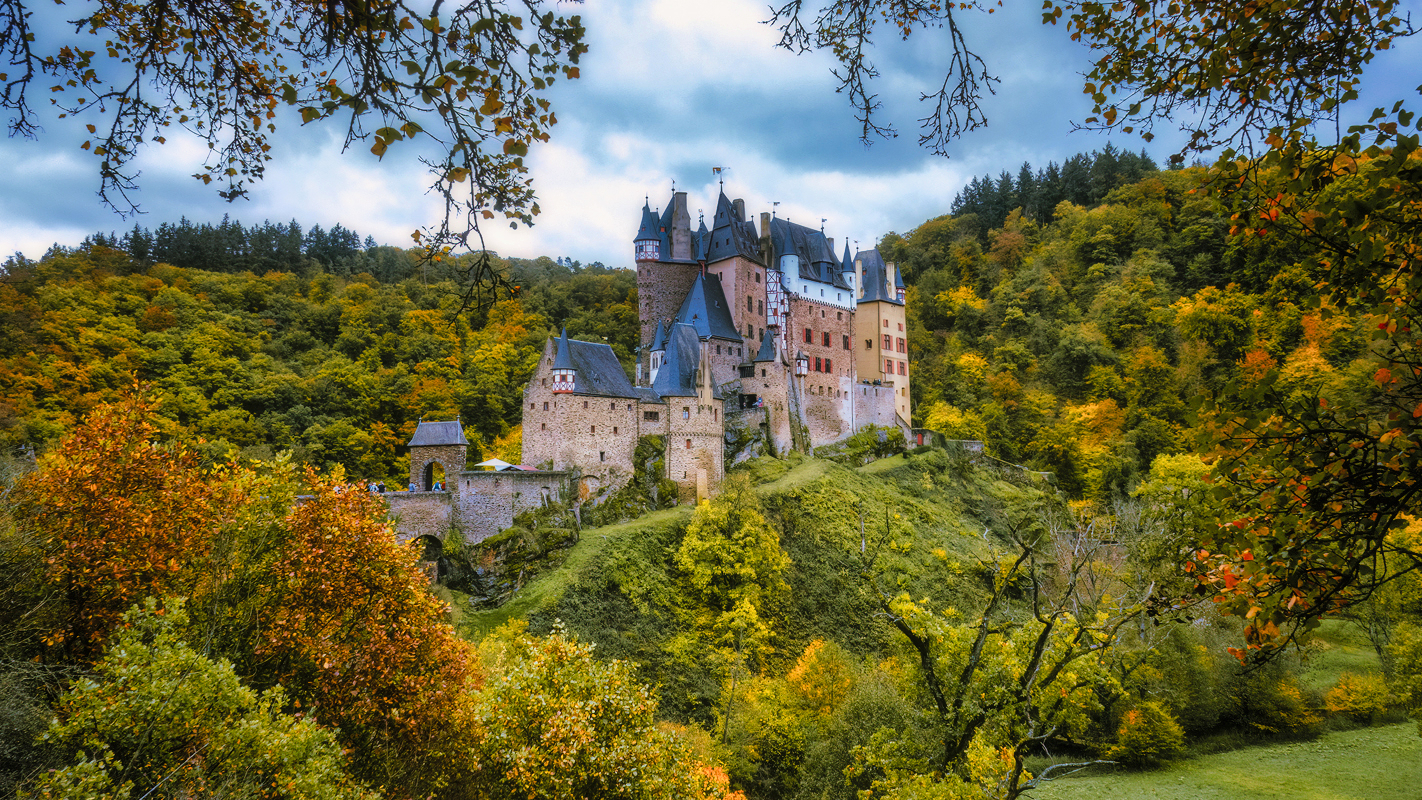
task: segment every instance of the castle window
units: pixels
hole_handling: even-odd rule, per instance
[[[827,358],[825,360],[825,367],[824,371],[828,373],[832,373],[832,363],[831,359]]]
[[[761,282],[761,277],[760,275],[757,271],[754,275],[755,280],[756,284]]]
[[[817,372],[822,372],[822,360],[820,357],[816,357],[815,360],[814,370]]]
[[[837,312],[837,319],[842,321],[843,317],[843,312]]]
[[[813,343],[813,337],[812,330],[808,327],[804,329],[804,343]]]
[[[547,429],[547,424],[542,422],[541,429],[542,430],[546,431]]]
[[[545,401],[544,403],[543,401],[543,410],[545,411],[549,410],[549,403]]]
[[[872,340],[866,338],[865,343],[865,349],[872,349]]]
[[[689,407],[683,407],[682,412],[683,410],[683,419],[689,419]]]
[[[753,310],[753,300],[752,296],[747,295],[747,311],[750,312]]]
[[[630,403],[627,404],[627,409],[628,411],[632,411],[634,406]]]
[[[823,297],[825,293],[825,290],[823,289],[820,290],[820,295]]]
[[[753,335],[754,329],[752,325],[748,323],[747,328],[748,331],[747,336],[748,338]]]
[[[831,346],[831,338],[832,336],[830,332],[827,331],[822,333],[822,345],[826,347]]]
[[[850,337],[847,335],[843,335],[842,339],[843,349],[847,350],[851,349]]]
[[[888,334],[883,334],[883,349],[891,351],[893,349],[892,342],[892,336]]]
[[[535,403],[530,402],[530,410],[534,410],[535,408]]]
[[[599,451],[599,458],[601,462],[605,462],[605,451]]]
[[[768,375],[766,369],[762,368],[761,371],[761,377],[764,378]]]
[[[898,375],[906,375],[906,362],[898,362]]]
[[[889,322],[886,318],[883,321],[883,327],[887,327],[889,326]]]
[[[717,352],[718,356],[722,352],[721,345],[717,345]]]
[[[596,426],[592,425],[591,427],[590,425],[590,433],[591,433],[595,434],[596,430]]]
[[[546,377],[545,379],[542,379],[542,386],[546,388],[548,384]]]
[[[619,432],[619,428],[618,426],[614,426],[613,432],[616,436]]]
[[[897,351],[901,353],[906,353],[906,346],[904,338],[898,337],[896,340],[897,347]]]
[[[886,374],[893,374],[894,370],[893,361],[890,359],[886,359],[885,364],[885,370]]]
[[[764,306],[763,301],[757,301],[757,313],[763,316],[764,312]]]
[[[898,330],[903,332],[904,328],[904,327],[903,323],[898,323]]]
[[[718,417],[719,413],[718,409],[713,409],[713,421],[718,421]]]
[[[826,317],[826,313],[822,308],[821,313],[821,317],[824,318]]]
[[[644,411],[644,420],[654,422],[659,421],[659,412],[655,411]]]
[[[691,449],[691,439],[686,439],[685,442],[685,449]]]
[[[764,329],[759,327],[758,332],[758,337],[760,341],[764,341]]]
[[[583,403],[583,407],[585,410],[588,409],[588,401],[584,401]]]

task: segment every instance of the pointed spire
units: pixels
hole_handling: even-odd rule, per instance
[[[641,221],[638,232],[633,242],[649,241],[648,240],[654,241],[658,239],[658,219],[651,209],[648,202],[644,202]]]
[[[562,330],[558,345],[557,353],[553,367],[554,370],[574,370],[571,357],[571,350],[565,325]]]
[[[666,330],[661,320],[658,320],[656,330],[650,352],[655,352],[665,350],[666,346]]]
[[[853,272],[855,269],[854,262],[848,241],[846,240],[843,257],[841,263],[841,270],[845,272]]]

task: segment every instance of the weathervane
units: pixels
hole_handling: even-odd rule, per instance
[[[675,185],[676,181],[674,177],[671,180],[673,194],[675,193],[676,189]]]
[[[775,217],[778,209],[778,205],[780,205],[780,201],[772,201],[772,216]]]
[[[827,218],[822,218],[821,221],[821,231],[822,235],[824,233],[825,223],[827,220]]]
[[[724,188],[724,172],[729,170],[727,168],[719,166],[711,167],[714,175],[718,176],[719,182],[721,187]]]

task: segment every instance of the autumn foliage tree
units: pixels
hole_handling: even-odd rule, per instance
[[[717,800],[745,800],[739,792],[730,792],[725,771],[694,761],[685,743],[655,725],[656,700],[647,686],[637,683],[631,663],[597,660],[590,645],[578,643],[560,629],[545,639],[536,639],[514,628],[490,643],[495,663],[489,683],[480,694],[474,720],[477,784],[487,797],[530,797],[539,800],[610,800],[618,798]]]
[[[294,506],[281,525],[282,543],[262,585],[253,668],[265,681],[283,684],[323,723],[341,730],[344,743],[354,748],[357,773],[397,794],[415,795],[442,788],[460,771],[470,718],[470,698],[480,679],[471,648],[446,622],[444,604],[428,593],[426,576],[417,569],[418,553],[396,541],[382,500],[374,494],[307,471],[305,481],[315,494]]]
[[[59,702],[58,715],[43,738],[63,753],[67,764],[44,774],[26,793],[33,798],[126,797],[182,798],[224,796],[244,796],[291,800],[375,800],[379,796],[350,779],[342,750],[333,733],[304,715],[287,713],[288,700],[280,686],[259,694],[241,683],[230,663],[205,657],[184,640],[189,620],[181,599],[161,603],[151,598],[124,615],[107,654],[97,663],[94,673],[78,681]]]
[[[46,566],[44,580],[53,600],[41,608],[49,624],[44,639],[60,659],[93,660],[123,612],[145,597],[199,592],[203,587],[202,563],[217,529],[228,520],[237,498],[223,482],[211,480],[194,453],[179,443],[161,442],[150,399],[135,395],[119,403],[99,408],[87,422],[41,460],[39,469],[24,477],[17,490],[15,517],[42,550]]]

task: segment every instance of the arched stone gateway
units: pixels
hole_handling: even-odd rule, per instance
[[[453,421],[435,422],[420,422],[408,446],[410,453],[410,483],[419,491],[432,491],[435,483],[440,482],[445,490],[452,489],[451,481],[465,470],[468,443],[460,423],[457,419]]]
[[[408,491],[392,491],[383,494],[400,541],[412,543],[427,537],[442,542],[449,530],[459,530],[466,541],[477,542],[511,525],[514,517],[523,511],[537,508],[549,500],[572,496],[574,489],[566,472],[534,470],[506,465],[502,471],[466,470],[467,442],[459,420],[430,422],[421,421],[408,445],[410,462]],[[427,551],[420,545],[427,558],[447,564],[442,552]],[[590,490],[594,493],[603,487],[593,485]]]
[[[421,535],[410,541],[410,547],[420,552],[420,561],[425,562],[438,562],[443,554],[443,544],[440,539],[432,535]]]
[[[426,463],[422,472],[422,480],[419,484],[420,491],[434,491],[437,484],[444,490],[449,489],[445,468],[439,461],[431,460]]]

